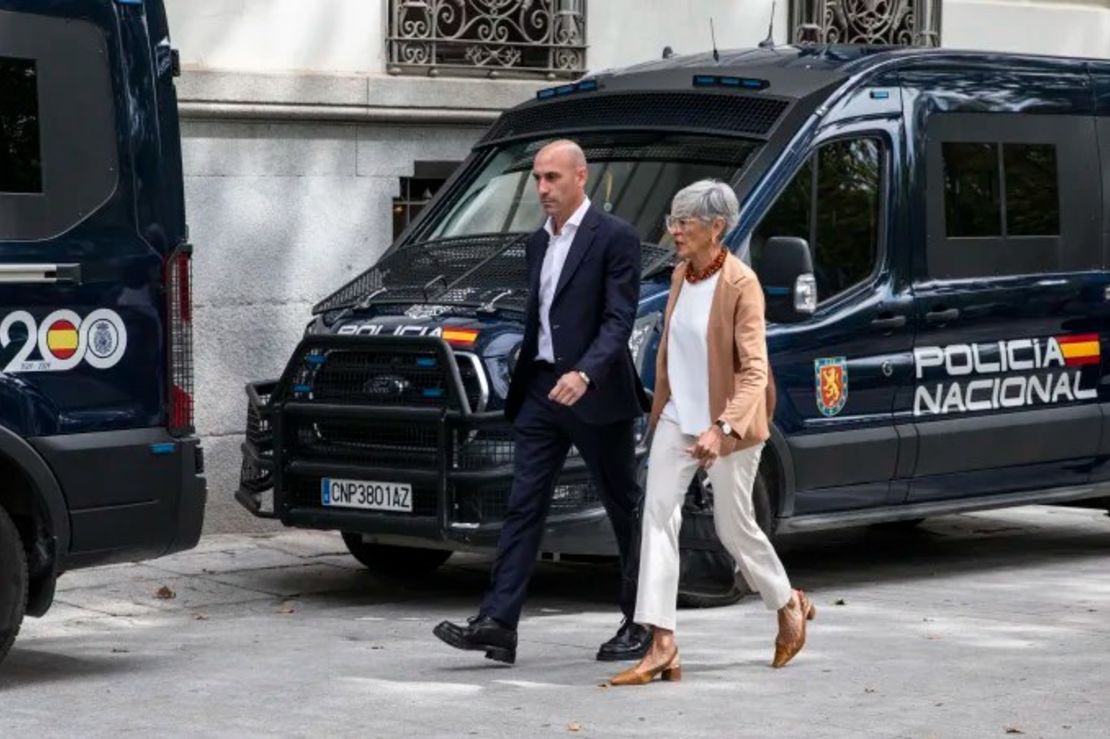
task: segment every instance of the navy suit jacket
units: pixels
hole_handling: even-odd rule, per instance
[[[550,312],[550,321],[557,374],[580,369],[592,380],[586,394],[571,409],[584,423],[605,424],[636,418],[648,409],[648,400],[632,361],[628,344],[638,310],[642,261],[640,236],[631,225],[592,206],[587,211],[575,235],[558,281]],[[549,242],[548,233],[542,228],[531,235],[525,247],[530,289],[526,310],[525,333],[506,402],[506,414],[510,421],[516,418],[532,378],[538,344],[540,291],[539,286],[543,261]]]

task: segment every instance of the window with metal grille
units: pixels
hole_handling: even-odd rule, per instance
[[[936,47],[940,45],[941,10],[942,0],[889,0],[879,3],[874,0],[791,0],[791,43],[888,45]]]
[[[586,69],[586,0],[389,0],[388,70],[392,74],[438,74],[559,78],[577,78]]]

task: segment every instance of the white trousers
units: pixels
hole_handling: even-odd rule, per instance
[[[682,434],[678,423],[663,417],[656,428],[650,453],[643,521],[635,621],[674,631],[676,623],[676,605],[680,567],[679,538],[685,494],[699,464],[686,450],[696,442],[696,437]],[[787,604],[792,596],[792,588],[784,568],[768,538],[759,527],[754,514],[752,492],[763,444],[720,457],[707,472],[713,490],[714,520],[717,536],[732,557],[748,585],[759,594],[768,609],[777,610]]]

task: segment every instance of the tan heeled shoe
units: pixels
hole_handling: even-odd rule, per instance
[[[609,680],[609,686],[620,686],[643,685],[651,682],[656,676],[660,676],[662,680],[676,682],[681,680],[682,672],[677,647],[672,656],[661,664],[648,670],[639,670],[637,665],[620,673]]]
[[[806,643],[806,623],[816,617],[816,609],[804,591],[796,590],[794,596],[787,608],[797,607],[802,615],[800,635],[794,642],[787,642],[776,638],[774,658],[772,664],[773,668],[780,668],[784,666],[799,653]]]

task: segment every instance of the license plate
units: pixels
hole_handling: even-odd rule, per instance
[[[412,496],[412,486],[407,483],[399,483],[334,479],[325,478],[321,482],[322,504],[327,507],[341,507],[388,511],[413,512]]]

